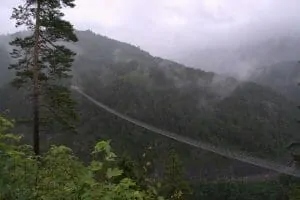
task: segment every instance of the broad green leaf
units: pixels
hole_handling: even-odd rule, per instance
[[[93,171],[98,171],[102,169],[103,167],[103,163],[96,161],[92,161],[91,164],[90,169]]]
[[[122,175],[123,172],[124,171],[117,168],[115,168],[111,169],[113,168],[108,168],[106,174],[107,178],[110,179],[113,177],[116,177]]]

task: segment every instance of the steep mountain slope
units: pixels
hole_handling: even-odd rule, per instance
[[[184,68],[180,75],[189,77],[179,79],[172,70],[176,71],[176,67],[172,68],[168,71],[171,78],[161,76],[164,72],[161,70],[158,76],[151,76],[154,72],[161,69],[155,67],[149,68],[147,72],[141,72],[128,68],[130,66],[110,67],[111,74],[115,76],[109,78],[110,82],[108,83],[100,77],[104,72],[100,71],[98,76],[94,71],[93,77],[89,76],[89,84],[83,81],[87,92],[101,101],[114,108],[129,115],[157,126],[165,129],[183,134],[191,137],[204,139],[216,144],[228,145],[228,147],[242,149],[257,155],[266,156],[275,155],[281,151],[296,136],[295,132],[297,128],[295,121],[296,114],[294,105],[282,96],[273,91],[253,83],[242,83],[238,84],[232,80],[225,80],[219,84],[229,91],[225,92],[217,85],[215,85],[213,78],[205,73],[198,75],[197,81],[192,79],[195,72],[187,75],[183,72],[188,72],[189,68]],[[122,73],[113,70],[118,70],[122,69]],[[137,79],[135,74],[140,74]],[[110,77],[106,73],[105,78]]]
[[[251,154],[270,159],[286,160],[287,153],[285,147],[290,141],[298,139],[296,117],[295,105],[283,96],[268,88],[247,82],[240,82],[235,79],[200,70],[187,67],[177,63],[152,56],[136,47],[100,36],[88,31],[78,32],[80,43],[67,45],[78,53],[74,66],[73,72],[74,76],[73,81],[85,88],[86,92],[95,98],[119,111],[160,128],[175,132],[196,139],[202,139],[217,145],[222,145],[230,149],[244,150]],[[52,130],[43,135],[43,141],[45,146],[52,142],[69,144],[75,148],[77,153],[84,157],[97,139],[112,139],[114,147],[120,152],[127,152],[135,156],[142,152],[146,145],[153,145],[156,153],[155,157],[158,168],[166,155],[166,149],[174,145],[184,161],[190,176],[212,177],[222,175],[238,175],[247,174],[260,170],[238,162],[229,160],[206,152],[200,151],[155,135],[149,132],[116,118],[105,112],[97,109],[87,101],[74,94],[78,101],[78,109],[81,114],[82,122],[78,125],[79,133],[75,135]],[[28,98],[6,85],[0,89],[0,110],[10,109],[12,116],[17,118],[29,116]],[[26,134],[27,130],[22,126],[19,130]]]
[[[300,87],[298,85],[300,82],[300,65],[298,61],[287,61],[285,62],[279,62],[275,64],[261,67],[254,70],[252,72],[249,77],[249,79],[262,85],[267,86],[289,98],[291,100],[298,102],[300,101],[300,95],[299,91]]]
[[[8,52],[5,47],[0,45],[0,57],[1,61],[0,66],[0,86],[5,83],[6,83],[10,80],[12,73],[7,69],[10,63],[9,61],[9,59],[10,61]]]

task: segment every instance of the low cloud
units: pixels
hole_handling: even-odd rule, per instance
[[[259,1],[247,0],[150,0],[152,1],[140,0],[76,0],[77,7],[73,9],[65,9],[66,17],[74,24],[77,29],[89,29],[112,38],[137,45],[155,55],[170,58],[175,58],[179,55],[186,53],[208,48],[220,48],[233,46],[237,47],[244,44],[250,44],[254,41],[262,40],[283,35],[288,36],[293,36],[300,35],[299,25],[300,17],[299,13],[300,9],[300,0],[261,0]],[[12,0],[8,1],[3,1],[0,6],[0,20],[1,32],[4,33],[15,31],[13,21],[9,20],[11,13],[11,8],[23,1]],[[249,66],[248,62],[242,65]]]

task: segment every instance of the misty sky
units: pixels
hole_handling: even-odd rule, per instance
[[[146,0],[77,0],[75,9],[65,10],[66,16],[74,25],[78,29],[89,29],[112,38],[131,43],[151,52],[150,53],[163,56],[178,49],[183,50],[187,48],[204,48],[208,46],[236,44],[256,38],[270,37],[274,35],[287,34],[296,34],[300,26],[300,0]],[[15,32],[14,22],[9,19],[12,8],[23,0],[1,0],[0,9],[0,19],[1,33]]]

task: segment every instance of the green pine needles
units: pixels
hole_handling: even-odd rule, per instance
[[[63,19],[64,15],[60,10],[64,7],[74,8],[74,0],[28,0],[23,4],[13,9],[12,19],[16,20],[16,27],[25,27],[28,31],[25,37],[17,37],[10,43],[14,48],[11,54],[14,62],[9,68],[16,71],[16,76],[12,83],[19,88],[24,87],[29,89],[32,98],[33,112],[33,140],[35,153],[39,155],[39,137],[41,124],[53,125],[54,122],[73,128],[72,121],[76,120],[77,116],[75,110],[75,103],[71,98],[71,93],[68,87],[71,69],[75,54],[74,52],[64,46],[64,42],[76,42],[77,40],[73,26],[67,21]]]

